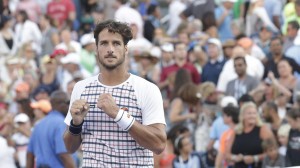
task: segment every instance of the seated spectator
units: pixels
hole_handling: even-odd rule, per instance
[[[34,124],[33,124],[34,126],[38,124],[41,120],[42,119],[49,113],[52,108],[50,103],[49,100],[40,100],[36,102],[32,102],[30,105],[32,109],[33,107],[34,111]]]
[[[14,141],[16,150],[17,158],[16,160],[21,168],[25,168],[26,166],[26,160],[27,146],[29,142],[29,139],[31,135],[31,125],[29,117],[25,114],[23,113],[19,113],[21,114],[16,115],[14,119],[14,126],[16,130],[16,131],[12,136],[12,140]]]
[[[293,104],[294,98],[293,100],[294,96],[293,95],[300,91],[300,80],[298,79],[293,75],[292,68],[289,62],[288,61],[283,59],[278,62],[277,67],[279,75],[278,82],[290,91],[292,95],[288,101],[289,103]]]
[[[196,153],[193,153],[193,144],[189,137],[183,136],[185,135],[179,135],[175,140],[174,145],[175,149],[175,153],[177,156],[173,161],[173,166],[174,168],[189,167],[195,166],[196,167],[203,167],[200,155]]]
[[[161,55],[161,51],[158,47],[154,47],[149,50],[151,51],[145,51],[138,55],[137,55],[134,57],[136,61],[138,64],[138,73],[137,75],[153,83],[157,84],[159,81],[160,69],[158,65],[157,67],[157,63],[159,62]]]
[[[229,126],[229,129],[222,133],[222,134],[219,141],[219,146],[217,156],[215,162],[215,166],[216,168],[225,167],[227,166],[225,158],[226,151],[226,147],[231,136],[233,136],[234,132],[234,127],[235,129],[236,124],[238,124],[239,108],[233,104],[229,103],[228,105],[223,108],[223,116],[222,118],[225,124]]]
[[[252,102],[248,102],[243,104],[241,108],[239,118],[239,122],[236,127],[234,135],[230,137],[227,147],[226,152],[226,157],[231,164],[232,162],[234,167],[244,168],[248,168],[250,166],[253,168],[261,168],[262,161],[264,157],[263,150],[261,144],[263,140],[270,138],[275,138],[268,126],[264,125],[261,120],[258,113],[256,105]]]
[[[256,58],[252,57],[254,56],[247,55],[245,51],[242,47],[238,46],[235,46],[233,50],[233,57],[229,60],[227,61],[223,67],[221,74],[220,74],[217,86],[217,90],[221,92],[225,92],[226,91],[226,87],[229,81],[230,81],[236,78],[237,76],[234,69],[234,58],[238,56],[242,56],[245,57],[246,62],[247,66],[247,74],[252,76],[256,78],[257,80],[261,80],[262,77],[264,73],[264,68],[262,62]]]
[[[262,142],[262,147],[264,151],[266,154],[266,156],[263,161],[262,166],[263,168],[268,167],[285,167],[285,157],[283,155],[279,154],[278,149],[277,141],[274,139],[267,139]]]
[[[226,91],[225,93],[226,95],[236,97],[234,98],[238,99],[243,95],[251,91],[256,88],[259,83],[258,79],[254,78],[254,77],[247,74],[247,65],[245,57],[242,57],[238,56],[234,58],[234,65],[235,71],[238,77],[237,78],[230,81],[229,82],[227,85]]]
[[[202,81],[204,82],[209,81],[207,82],[212,82],[216,85],[218,82],[219,76],[221,72],[226,61],[224,58],[221,41],[215,38],[212,38],[207,41],[208,45],[207,54],[209,59],[208,60],[206,64],[204,65],[202,75]]]
[[[290,123],[291,128],[289,132],[289,136],[288,140],[286,156],[286,166],[300,166],[300,161],[298,156],[300,155],[300,149],[299,151],[300,145],[300,140],[299,142],[300,136],[300,110],[298,109],[292,109],[288,111],[286,115],[289,125]]]
[[[279,152],[281,155],[286,156],[287,144],[288,144],[289,132],[291,128],[292,127],[288,124],[284,124],[282,125],[281,125],[277,132],[277,134],[278,142],[280,143]]]
[[[172,100],[170,110],[170,121],[172,125],[182,123],[187,127],[188,127],[191,133],[194,134],[194,132],[199,113],[200,113],[201,107],[200,101],[201,99],[201,95],[199,92],[197,85],[196,85],[192,83],[186,83],[180,88],[178,92],[178,96]]]

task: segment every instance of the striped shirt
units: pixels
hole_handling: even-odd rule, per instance
[[[97,107],[97,101],[99,96],[103,93],[108,93],[113,96],[119,108],[126,107],[128,108],[128,112],[140,123],[146,125],[157,123],[165,123],[161,94],[158,88],[153,84],[141,78],[131,74],[128,80],[117,86],[106,86],[100,83],[97,76],[81,81],[75,85],[71,98],[71,103],[78,99],[84,99],[89,103],[90,109],[87,115],[83,126],[82,137],[83,163],[83,167],[153,167],[153,153],[149,150],[139,145],[130,135],[127,131],[123,131],[106,113]],[[69,125],[71,118],[70,111],[65,119],[65,123]]]

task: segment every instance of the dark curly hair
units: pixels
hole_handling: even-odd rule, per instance
[[[94,32],[94,37],[96,40],[96,44],[98,47],[98,37],[101,31],[105,30],[103,29],[108,29],[109,32],[113,33],[117,33],[121,35],[122,36],[124,45],[128,45],[127,44],[133,37],[131,28],[127,25],[127,24],[112,20],[105,20],[107,21],[100,22],[100,23],[96,25]]]

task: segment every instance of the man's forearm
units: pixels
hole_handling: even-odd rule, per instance
[[[165,125],[161,124],[154,124],[146,126],[139,123],[140,122],[135,121],[134,125],[130,128],[129,133],[137,142],[140,145],[152,151],[156,154],[160,154],[165,148],[166,144],[166,138]]]
[[[66,148],[69,153],[73,153],[78,149],[81,144],[81,134],[79,135],[74,135],[69,132],[69,128],[68,127],[64,134],[64,141]]]

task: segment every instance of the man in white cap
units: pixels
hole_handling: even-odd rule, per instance
[[[91,74],[95,74],[97,72],[94,72],[99,70],[99,69],[95,67],[99,67],[96,64],[95,47],[96,47],[95,42],[95,38],[94,40],[93,34],[89,33],[90,34],[85,34],[81,37],[80,42],[82,49],[80,53],[80,64],[82,65],[82,69],[83,68]]]
[[[226,61],[224,58],[222,48],[222,46],[221,41],[215,38],[212,38],[208,40],[208,48],[207,52],[209,57],[209,61],[204,65],[202,75],[202,80],[203,82],[210,81],[217,85],[219,76],[221,72]]]
[[[166,43],[164,44],[160,47],[162,52],[161,59],[161,67],[163,68],[174,64],[173,54],[174,50],[174,48],[173,44],[169,43]]]

